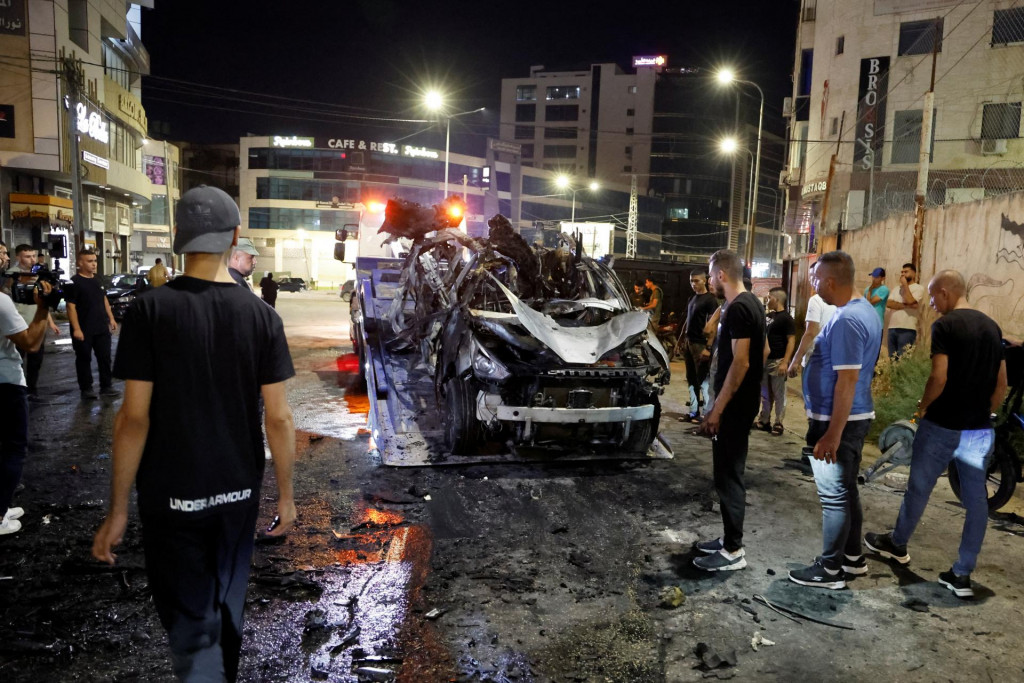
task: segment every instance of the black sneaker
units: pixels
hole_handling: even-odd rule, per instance
[[[717,538],[717,539],[699,542],[695,544],[696,549],[701,552],[707,554],[714,554],[724,549],[723,538]]]
[[[81,390],[81,400],[94,400],[98,398],[97,394],[91,389]]]
[[[700,557],[694,558],[693,565],[702,570],[711,572],[740,570],[747,566],[744,549],[740,548],[736,553],[728,553],[723,549],[717,552]]]
[[[866,574],[868,569],[866,560],[863,555],[852,558],[848,555],[844,555],[842,565],[842,569],[847,575],[858,576]]]
[[[964,598],[971,598],[975,596],[971,584],[970,575],[962,576],[957,575],[951,570],[940,573],[938,579],[939,583],[953,592],[957,597]]]
[[[100,389],[100,395],[107,397],[115,398],[121,396],[121,392],[113,387],[105,387]]]
[[[789,576],[790,580],[800,585],[836,590],[846,588],[845,575],[839,570],[831,572],[825,568],[820,559],[816,559],[814,563],[806,568],[790,571]]]
[[[891,537],[891,533],[880,534],[866,533],[864,539],[865,546],[870,550],[885,558],[892,559],[904,566],[910,562],[910,558],[905,545],[899,546],[893,543]]]

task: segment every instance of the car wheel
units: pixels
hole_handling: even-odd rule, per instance
[[[341,295],[341,299],[346,302],[350,302],[352,298],[352,292],[342,292]]]
[[[446,442],[450,453],[468,455],[480,444],[482,437],[481,425],[476,415],[476,401],[477,391],[475,383],[470,379],[453,378],[445,384],[446,412]]]

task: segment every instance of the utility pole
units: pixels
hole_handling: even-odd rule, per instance
[[[835,153],[831,156],[829,170],[826,182],[826,187],[822,205],[821,219],[818,234],[822,236],[818,238],[816,251],[820,255],[822,252],[822,239],[827,228],[827,219],[830,207],[836,165],[842,139],[842,133],[845,122],[845,109],[841,116],[839,135],[837,140]]]
[[[626,258],[635,259],[637,255],[638,217],[638,186],[637,177],[635,174],[631,176],[631,187],[626,238]]]
[[[72,196],[74,220],[75,242],[74,249],[69,251],[69,261],[74,264],[74,257],[70,254],[83,248],[85,233],[88,226],[88,212],[83,206],[82,177],[82,158],[77,127],[77,106],[81,98],[81,93],[84,82],[84,72],[73,58],[65,56],[63,60],[63,74],[65,86],[65,99],[66,121],[70,152],[69,169],[72,179]]]
[[[920,271],[921,250],[923,239],[923,235],[931,145],[935,92],[935,76],[939,41],[941,37],[940,32],[940,21],[937,17],[933,30],[932,38],[933,42],[931,75],[929,91],[925,94],[922,120],[918,176],[915,197],[915,221],[911,260],[916,270]]]

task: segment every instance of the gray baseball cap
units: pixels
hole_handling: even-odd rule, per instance
[[[241,219],[238,207],[229,195],[218,188],[204,185],[200,185],[184,193],[177,204],[175,214],[175,225],[176,231],[173,244],[173,250],[176,254],[193,253],[223,253],[231,247],[235,228],[241,226]]]
[[[255,257],[261,256],[250,238],[239,237],[237,243],[234,248],[235,251],[240,251]]]

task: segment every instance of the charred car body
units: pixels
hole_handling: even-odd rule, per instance
[[[381,232],[411,241],[386,313],[379,322],[385,339],[382,351],[392,356],[401,355],[430,376],[443,423],[444,446],[454,454],[472,453],[486,442],[548,449],[646,453],[658,431],[661,395],[670,378],[666,351],[648,331],[648,314],[632,310],[628,295],[608,265],[590,258],[569,234],[558,248],[532,248],[516,233],[505,216],[492,217],[488,239],[475,239],[452,227],[460,222],[448,218],[451,206],[426,207],[393,200],[388,205]]]

